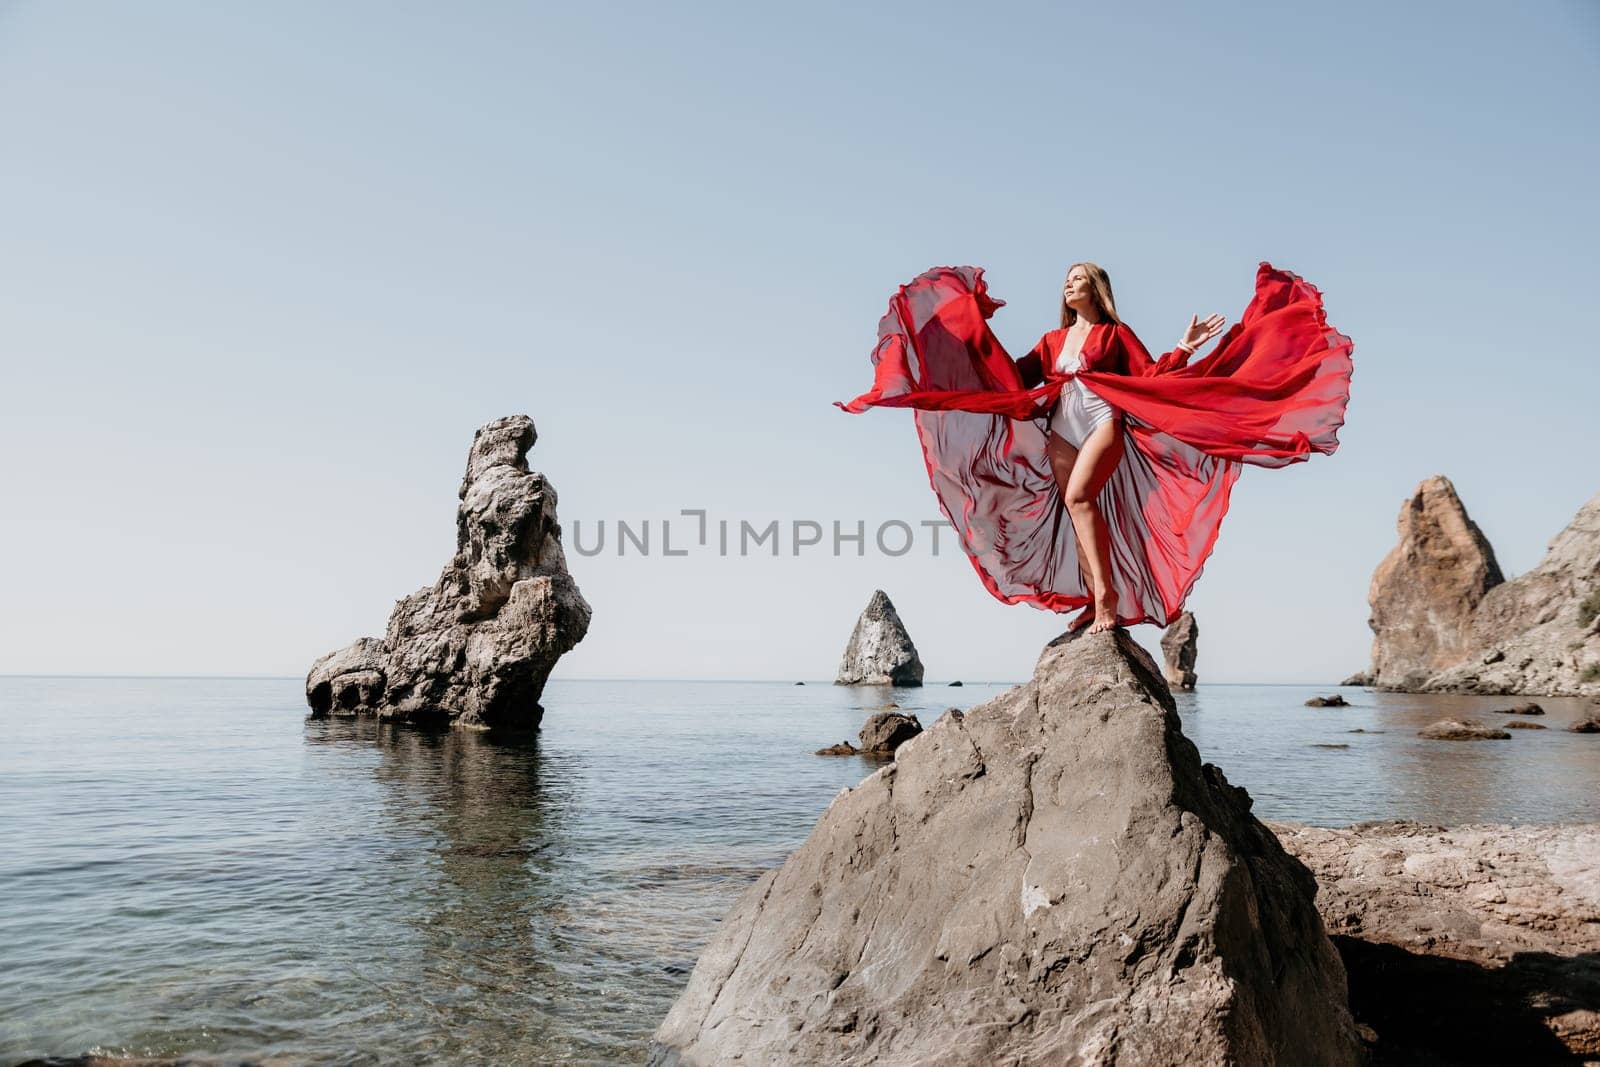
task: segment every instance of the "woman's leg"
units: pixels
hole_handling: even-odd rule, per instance
[[[1123,456],[1124,440],[1120,418],[1113,418],[1097,427],[1085,441],[1070,472],[1064,497],[1079,542],[1088,561],[1088,573],[1092,586],[1095,619],[1089,633],[1110,629],[1116,625],[1117,596],[1112,582],[1109,531],[1097,503],[1098,495]]]
[[[1063,500],[1065,500],[1072,473],[1079,455],[1079,450],[1056,432],[1048,432],[1046,454]],[[1090,566],[1082,538],[1075,534],[1074,543],[1080,571],[1086,591],[1093,597]],[[1088,624],[1095,617],[1092,601],[1090,607],[1071,624],[1070,629],[1077,630]]]

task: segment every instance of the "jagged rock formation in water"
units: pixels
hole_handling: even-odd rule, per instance
[[[877,685],[920,686],[923,680],[924,668],[907,631],[886,594],[881,590],[876,590],[856,623],[840,664],[835,684],[848,685]]]
[[[1160,642],[1164,657],[1164,678],[1173,689],[1192,690],[1197,680],[1196,674],[1198,627],[1193,612],[1185,611],[1165,631]]]
[[[1370,590],[1373,661],[1365,682],[1379,689],[1441,692],[1557,694],[1600,694],[1600,495],[1590,500],[1551,543],[1543,562],[1526,574],[1505,581],[1487,541],[1468,516],[1448,479],[1436,477],[1425,480],[1400,512],[1400,542],[1375,572]]]
[[[688,985],[656,1033],[655,1064],[870,1064],[1107,1063],[1141,1064],[1356,1064],[1364,1054],[1346,1003],[1344,971],[1315,911],[1313,878],[1250,813],[1250,798],[1200,757],[1183,732],[1154,661],[1123,631],[1066,635],[1046,646],[1031,682],[964,714],[954,710],[898,749],[895,761],[836,797],[802,847],[743,894],[696,965]]]
[[[1369,586],[1370,625],[1375,635],[1368,684],[1381,688],[1412,688],[1441,670],[1457,664],[1468,654],[1471,617],[1486,592],[1504,580],[1487,539],[1468,515],[1449,479],[1438,476],[1425,480],[1402,508],[1398,519],[1399,542],[1379,565]]]
[[[435,583],[397,602],[382,639],[363,638],[314,662],[306,680],[306,695],[314,716],[372,714],[386,719],[490,727],[534,728],[543,716],[539,699],[551,669],[586,633],[592,612],[567,570],[556,513],[557,493],[541,474],[528,470],[527,454],[537,438],[533,422],[525,415],[494,420],[476,431],[458,496],[456,553]]]

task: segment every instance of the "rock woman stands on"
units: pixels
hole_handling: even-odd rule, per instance
[[[838,407],[855,414],[874,406],[911,407],[933,489],[986,588],[999,600],[1060,612],[1087,608],[1074,625],[1101,629],[1144,622],[1165,626],[1178,616],[1214,544],[1242,463],[1274,468],[1336,450],[1350,387],[1352,340],[1327,323],[1319,291],[1300,277],[1261,263],[1252,302],[1209,357],[1191,363],[1195,350],[1220,332],[1224,319],[1193,317],[1178,347],[1156,360],[1117,315],[1108,275],[1092,263],[1073,264],[1063,288],[1061,328],[1047,332],[1025,357],[1013,362],[986,323],[1003,302],[990,297],[980,267],[936,267],[900,288],[880,324],[873,389]]]

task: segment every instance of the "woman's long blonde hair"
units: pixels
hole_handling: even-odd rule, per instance
[[[1064,291],[1072,270],[1080,267],[1084,268],[1089,276],[1092,291],[1098,310],[1103,318],[1113,323],[1120,323],[1115,307],[1112,289],[1108,274],[1102,267],[1090,262],[1081,262],[1070,265],[1061,289]],[[1069,327],[1077,321],[1078,313],[1073,309],[1069,308],[1063,291],[1061,302],[1061,328]]]

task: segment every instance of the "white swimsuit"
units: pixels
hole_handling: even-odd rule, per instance
[[[1049,429],[1062,437],[1075,448],[1080,448],[1094,429],[1115,417],[1115,409],[1074,375],[1061,390],[1058,401],[1051,415]],[[1056,371],[1061,374],[1078,371],[1081,361],[1080,356],[1070,356],[1063,350],[1056,363]]]

